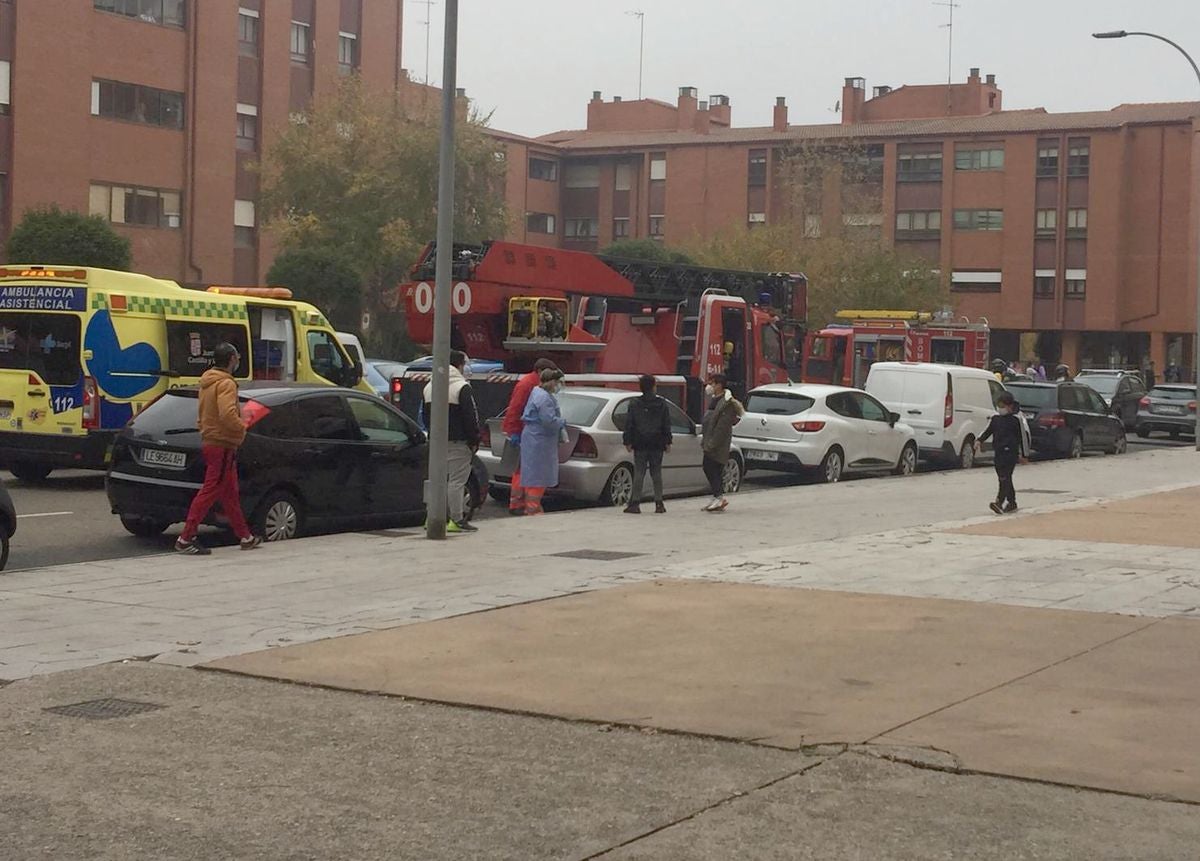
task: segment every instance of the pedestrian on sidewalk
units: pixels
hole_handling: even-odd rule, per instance
[[[999,483],[997,499],[989,504],[990,509],[997,514],[1016,512],[1018,508],[1013,476],[1017,463],[1028,463],[1029,432],[1025,421],[1012,394],[1004,391],[997,399],[998,412],[991,418],[988,426],[975,442],[975,449],[978,453],[989,438],[993,440],[994,466]]]
[[[514,462],[514,470],[511,476],[509,507],[509,515],[523,515],[525,511],[525,494],[522,481],[519,446],[524,425],[523,414],[531,393],[541,382],[540,376],[543,371],[552,369],[557,370],[555,363],[547,358],[540,358],[535,362],[533,371],[520,377],[515,386],[504,414],[502,428],[505,438],[505,450],[502,456],[502,463]]]
[[[184,528],[175,545],[175,551],[192,555],[208,555],[212,552],[197,540],[198,527],[215,504],[219,503],[238,539],[242,550],[253,550],[261,544],[262,538],[252,534],[241,509],[237,470],[237,452],[245,439],[246,429],[240,410],[237,383],[233,375],[239,367],[241,358],[236,348],[228,343],[221,343],[214,348],[213,365],[200,377],[198,407],[198,422],[201,438],[201,451],[205,466],[204,482],[191,503]]]
[[[650,471],[654,492],[656,514],[666,512],[663,496],[662,465],[664,454],[670,450],[672,442],[670,413],[665,399],[656,394],[656,379],[650,375],[642,375],[638,380],[643,395],[631,402],[627,415],[623,438],[626,449],[634,454],[635,468],[632,497],[623,512],[633,514],[640,514],[640,503],[642,496],[646,471]]]
[[[547,488],[558,485],[559,444],[566,425],[555,395],[562,387],[563,373],[556,368],[542,370],[540,377],[540,385],[532,390],[522,414],[523,427],[520,444],[522,485],[525,492],[525,516],[542,515],[542,499]]]
[[[451,349],[449,373],[446,476],[449,513],[447,533],[463,533],[476,532],[477,528],[468,522],[465,515],[465,487],[471,473],[473,457],[479,446],[481,431],[481,425],[472,389],[464,375],[467,358],[465,352]],[[433,385],[430,381],[423,390],[425,415],[433,418],[432,403]]]
[[[723,483],[724,471],[730,457],[733,428],[739,421],[746,410],[728,389],[726,375],[717,373],[710,376],[705,392],[707,399],[707,409],[702,421],[703,470],[709,482],[713,498],[703,511],[723,511],[729,504],[724,494]]]

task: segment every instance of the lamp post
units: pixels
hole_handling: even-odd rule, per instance
[[[1197,163],[1197,147],[1193,143],[1192,150],[1192,171],[1193,193],[1189,196],[1191,205],[1193,221],[1198,226],[1197,245],[1196,329],[1193,345],[1193,381],[1200,385],[1200,200],[1195,193],[1196,181],[1196,173],[1200,168],[1200,163]],[[1132,36],[1141,36],[1151,38],[1166,43],[1178,51],[1187,60],[1200,83],[1200,67],[1184,48],[1172,40],[1160,35],[1148,32],[1120,30],[1092,33],[1094,39],[1117,39]],[[1200,425],[1196,434],[1196,450],[1200,452]],[[1196,120],[1192,133],[1196,133]]]

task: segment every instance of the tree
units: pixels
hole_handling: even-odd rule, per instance
[[[689,264],[693,262],[689,256],[683,252],[669,248],[662,243],[652,239],[627,239],[617,240],[599,252],[600,254],[613,257],[666,263]]]
[[[60,210],[56,205],[46,208],[27,210],[20,223],[12,230],[7,247],[7,259],[13,262],[96,267],[126,271],[131,268],[131,240],[117,234],[101,216],[88,216],[78,212]]]
[[[267,275],[268,284],[290,288],[296,298],[313,304],[322,309],[337,330],[357,330],[360,324],[362,305],[362,276],[337,250],[324,246],[287,249],[277,256]]]

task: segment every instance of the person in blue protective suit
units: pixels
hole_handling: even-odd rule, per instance
[[[560,439],[566,423],[563,418],[555,395],[563,386],[563,373],[555,368],[543,370],[540,376],[541,384],[532,390],[522,414],[523,428],[520,439],[521,471],[521,483],[525,493],[525,516],[543,514],[542,499],[547,488],[557,486],[559,461],[558,452]]]

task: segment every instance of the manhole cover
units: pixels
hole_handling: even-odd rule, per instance
[[[158,704],[111,698],[104,698],[96,700],[45,708],[44,711],[65,716],[99,720],[126,717],[141,713],[165,708]]]
[[[639,557],[647,554],[628,552],[588,549],[580,549],[578,550],[566,551],[549,555],[555,557],[573,558],[603,561],[607,561]]]
[[[1042,489],[1021,489],[1016,492],[1026,494],[1065,494],[1071,492],[1066,490]]]
[[[363,532],[361,534],[385,538],[389,538],[410,537],[418,534],[417,532],[399,529],[385,529],[381,530],[375,530]]]

